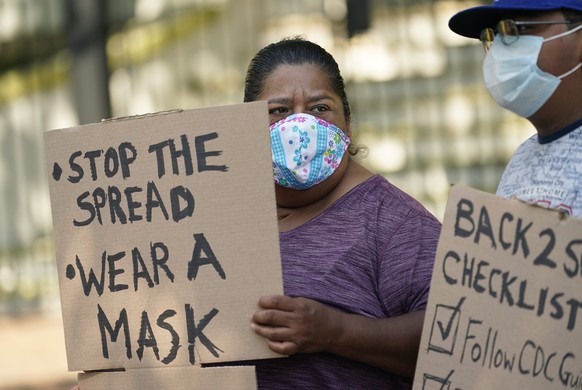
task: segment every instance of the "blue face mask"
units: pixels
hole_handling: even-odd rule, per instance
[[[308,189],[328,178],[338,167],[350,143],[349,137],[340,129],[332,124],[308,114],[293,114],[271,125],[270,132],[273,162],[274,178],[275,183],[283,187],[301,190]]]
[[[556,76],[541,70],[537,65],[538,59],[543,43],[571,34],[582,28],[582,24],[576,28],[554,36],[544,39],[538,36],[528,35],[523,35],[513,44],[507,45],[502,42],[500,37],[496,36],[483,64],[483,72],[485,84],[489,92],[499,105],[525,118],[529,117],[539,110],[550,98],[558,87],[562,79],[573,73],[581,67],[581,63],[562,75]]]

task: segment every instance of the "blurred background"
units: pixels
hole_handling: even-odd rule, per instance
[[[99,121],[106,118],[147,113],[178,108],[186,109],[242,102],[244,78],[248,62],[260,48],[283,37],[300,34],[326,48],[339,61],[352,107],[354,139],[369,148],[361,162],[415,197],[442,220],[450,184],[456,182],[493,193],[504,167],[515,147],[534,132],[529,123],[498,108],[482,85],[481,68],[484,52],[479,42],[455,36],[447,27],[448,19],[458,10],[481,4],[477,1],[425,0],[0,0],[0,389],[69,389],[77,374],[67,372],[53,242],[50,205],[42,135],[43,131]]]

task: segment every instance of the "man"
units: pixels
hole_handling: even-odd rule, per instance
[[[582,217],[582,0],[495,0],[492,5],[469,8],[454,15],[448,23],[451,30],[463,36],[479,39],[483,42],[486,54],[483,66],[484,82],[491,95],[499,105],[529,120],[537,130],[537,134],[524,142],[517,150],[507,166],[497,189],[497,194],[506,198],[515,197],[525,201],[560,210],[577,217]]]

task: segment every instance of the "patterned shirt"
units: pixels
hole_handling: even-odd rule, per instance
[[[546,137],[535,135],[524,142],[516,151],[512,157],[503,174],[497,190],[497,195],[507,198],[515,197],[524,201],[546,207],[563,211],[572,216],[582,217],[582,119],[556,133]]]
[[[307,297],[346,312],[376,318],[388,318],[423,309],[426,305],[440,228],[439,221],[415,200],[379,176],[374,176],[356,187],[319,215],[296,229],[280,234],[283,277],[285,294],[294,297]],[[290,357],[256,362],[258,389],[411,389],[411,381],[355,361],[327,353],[310,354],[297,354]]]

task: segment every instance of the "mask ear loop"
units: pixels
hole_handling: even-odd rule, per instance
[[[563,74],[559,76],[556,76],[560,79],[562,79],[572,74],[582,67],[582,63],[580,63],[574,67],[570,70]]]
[[[565,31],[565,32],[557,34],[557,35],[550,37],[547,38],[543,40],[544,43],[547,42],[557,39],[562,38],[560,37],[566,36],[575,32],[581,29],[582,29],[582,24],[580,24],[580,25],[573,29]]]
[[[550,41],[561,38],[561,37],[566,36],[575,32],[581,29],[582,29],[582,24],[581,24],[575,28],[545,39],[544,39],[543,43]],[[582,63],[579,63],[579,64],[575,66],[570,70],[559,76],[557,76],[560,80],[572,74],[582,67]]]

